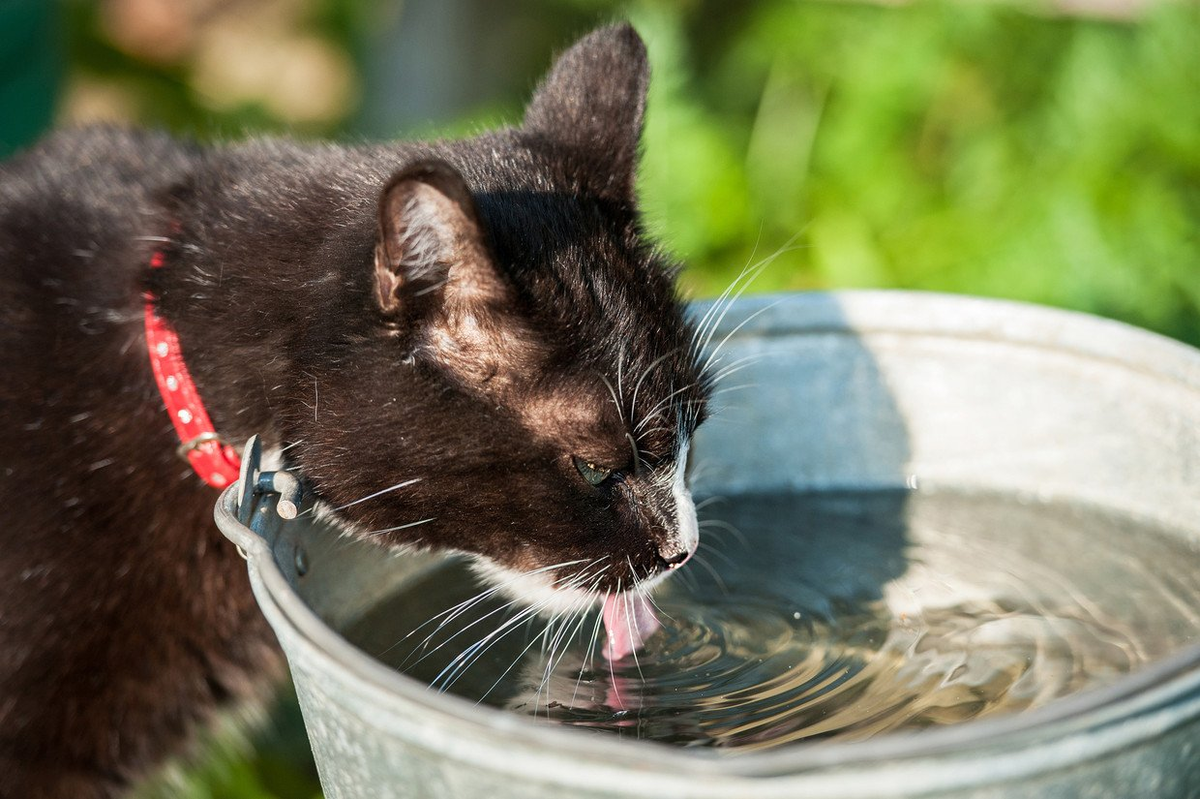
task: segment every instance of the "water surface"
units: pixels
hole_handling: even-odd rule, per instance
[[[861,739],[886,731],[918,729],[1029,709],[1070,693],[1104,684],[1194,642],[1200,618],[1200,551],[1187,538],[1093,508],[1032,502],[1006,496],[903,492],[747,496],[707,505],[701,556],[655,594],[663,627],[636,656],[611,665],[602,658],[596,615],[504,625],[515,614],[494,594],[439,627],[427,622],[484,590],[462,563],[452,562],[424,575],[362,619],[347,636],[377,658],[441,689],[487,704],[565,724],[682,745],[748,750],[822,738]]]

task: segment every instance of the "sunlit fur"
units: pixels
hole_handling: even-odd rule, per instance
[[[219,433],[234,445],[257,433],[303,476],[329,518],[382,545],[469,552],[495,575],[532,574],[525,613],[540,613],[547,598],[568,598],[569,609],[658,580],[676,555],[694,546],[690,498],[676,477],[692,433],[704,417],[710,382],[673,287],[674,266],[643,237],[633,189],[648,76],[644,48],[632,29],[619,25],[593,33],[564,55],[535,95],[520,125],[461,141],[344,147],[262,139],[231,146],[200,146],[158,134],[104,129],[59,132],[0,168],[0,688],[0,796],[111,798],[182,743],[213,708],[250,695],[281,662],[249,590],[243,561],[211,525],[214,496],[175,455],[177,443],[149,371],[142,330],[143,292],[149,290],[179,335],[187,363]],[[617,472],[602,486],[590,486],[572,464],[576,456]],[[149,270],[155,252],[166,264]]]

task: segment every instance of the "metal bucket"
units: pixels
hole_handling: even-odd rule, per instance
[[[283,522],[275,511],[278,495],[251,491],[258,475],[246,478],[239,521],[239,487],[224,492],[215,513],[221,529],[246,552],[255,595],[287,654],[325,791],[332,799],[402,797],[756,797],[1176,797],[1200,794],[1200,648],[1194,646],[1098,689],[1083,691],[1029,712],[908,734],[887,734],[863,742],[802,744],[732,757],[555,727],[439,693],[374,661],[337,633],[437,560],[428,556],[382,557],[378,550],[306,522]],[[694,445],[694,457],[706,464],[695,494],[930,486],[989,490],[1100,506],[1161,525],[1200,548],[1200,352],[1128,326],[1072,313],[995,301],[902,292],[852,292],[747,299],[734,303],[713,340],[728,336],[729,360],[758,354],[735,408],[705,424]]]

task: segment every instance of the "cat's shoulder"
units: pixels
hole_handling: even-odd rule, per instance
[[[52,132],[33,145],[0,164],[0,206],[9,207],[39,197],[54,195],[61,198],[110,195],[115,192],[122,193],[135,186],[147,187],[175,180],[193,168],[202,151],[199,145],[161,132],[109,125],[91,125],[65,128]]]

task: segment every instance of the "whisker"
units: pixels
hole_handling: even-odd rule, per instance
[[[701,541],[697,548],[701,548],[705,549],[713,555],[719,558],[729,566],[732,568],[736,568],[736,564],[727,556],[709,543]]]
[[[758,359],[755,360],[739,363],[725,367],[719,375],[714,378],[714,384],[719,385],[720,382],[750,366],[754,365]]]
[[[803,230],[793,235],[776,251],[753,266],[746,269],[734,281],[722,296],[728,298],[722,311],[710,326],[707,336],[700,350],[707,349],[729,310],[733,304],[765,269],[779,257],[785,253],[793,250],[792,244],[801,235]],[[729,292],[737,283],[741,283],[740,287],[730,297]]]
[[[443,625],[439,625],[421,644],[416,650],[425,652],[414,662],[414,666],[419,664],[472,628],[492,617],[505,612],[522,604],[521,600],[514,598],[481,616],[467,624],[428,651],[424,651],[434,636],[442,629]],[[522,613],[529,608],[523,608],[517,613]]]
[[[519,572],[508,580],[490,587],[482,594],[477,596],[486,596],[503,589],[522,579],[552,570],[587,562],[587,559],[580,558],[548,565],[524,572]],[[406,638],[439,618],[472,601],[468,600],[436,615],[408,634]],[[597,560],[605,559],[610,556],[606,555]]]
[[[556,644],[552,646],[551,655],[545,671],[544,683],[548,691],[551,678],[568,653],[571,642],[578,633],[587,617],[587,613],[581,613],[572,628],[570,617],[564,622],[563,629],[556,638]],[[554,658],[554,648],[561,642],[561,650],[557,662]],[[564,639],[560,636],[569,629],[570,631]],[[570,612],[572,614],[576,613],[576,608],[573,606]],[[542,692],[539,686],[538,695]]]
[[[707,570],[714,579],[724,594],[728,595],[728,588],[724,581],[716,570],[700,555],[699,550],[693,555],[693,559],[701,566]]]
[[[419,644],[415,646],[400,667],[404,667],[415,654],[424,650],[438,632],[461,615],[485,600],[499,590],[497,587],[483,591],[428,620],[412,630],[379,654],[386,654],[441,617],[446,616]],[[512,602],[506,603],[505,607],[510,606]]]
[[[406,635],[403,641],[443,616],[448,616],[425,639],[416,649],[423,650],[431,640],[444,626],[481,601],[508,587],[520,579],[555,569],[586,562],[586,559],[577,559],[549,565],[518,574],[501,584],[494,586],[470,599],[436,615]],[[429,656],[467,630],[494,615],[523,602],[518,598],[514,598],[467,625],[422,657],[417,663]]]
[[[430,687],[444,693],[495,643],[501,640],[514,630],[519,628],[520,624],[537,614],[537,608],[532,606],[523,610],[495,630],[490,632],[454,657],[430,683]]]
[[[749,389],[756,389],[761,388],[761,385],[756,383],[746,383],[729,386],[722,386],[716,390],[710,395],[709,399],[712,400],[719,396],[737,391]]]
[[[640,432],[639,437],[644,439],[655,433],[664,431],[673,432],[677,429],[674,427],[670,427],[663,425],[662,425]]]
[[[624,426],[624,409],[618,397],[618,393],[606,376],[600,373],[600,378],[608,389],[610,393],[612,400],[618,411],[620,423]]]
[[[752,353],[739,358],[723,367],[715,373],[709,373],[709,379],[713,387],[717,387],[724,380],[730,375],[739,371],[741,367],[758,363],[763,361],[767,356],[765,353]]]
[[[600,592],[597,588],[611,564],[603,567],[590,581],[587,594],[583,596],[581,601],[584,609],[564,646],[563,655],[559,657],[558,663],[553,663],[547,673],[552,674],[566,655],[566,648],[570,647],[570,643],[583,628],[583,623],[588,619],[590,612],[588,608],[593,605],[600,596]],[[583,671],[589,668],[595,653],[595,643],[600,634],[600,625],[605,615],[596,611],[591,637],[581,663],[581,667],[575,679],[575,689],[571,694],[571,705],[574,705],[583,675]]]
[[[535,616],[549,603],[543,602],[529,606],[456,656],[430,683],[431,687],[436,687],[439,681],[445,680],[439,690],[444,692],[454,682],[493,645],[513,631],[523,621]]]
[[[334,508],[331,510],[339,511],[388,493],[414,484],[423,479],[419,477],[403,481],[392,486],[375,492],[359,499]]]
[[[678,349],[672,349],[654,360],[644,369],[635,386],[631,402],[631,416],[636,414],[637,400],[641,385],[648,375],[657,365],[678,352]]]
[[[738,324],[728,333],[724,337],[713,350],[701,368],[700,372],[705,373],[719,361],[718,355],[726,343],[739,331],[746,325],[762,314],[778,306],[781,301],[777,301],[769,304],[749,315]]]
[[[547,686],[558,641],[568,626],[570,620],[567,616],[567,610],[555,615],[547,626],[543,636],[549,638],[549,653],[544,645],[542,655],[545,660],[545,666],[542,677],[534,694],[534,703],[533,714],[536,718],[540,702],[542,690]],[[554,624],[559,618],[563,619],[563,625],[550,636]]]
[[[733,535],[737,538],[744,548],[749,548],[749,543],[745,536],[739,529],[724,521],[716,519],[707,519],[697,523],[701,529],[708,528],[716,528],[722,532],[727,532]]]
[[[617,393],[623,403],[623,391],[622,378],[623,370],[624,348],[624,341],[620,341],[618,348],[617,377]]]
[[[479,705],[504,679],[538,641],[541,636],[534,636],[530,641],[512,662],[480,697],[475,704]]]
[[[756,240],[753,250],[741,272],[733,279],[719,296],[715,299],[698,324],[692,336],[692,352],[695,353],[698,349],[698,342],[704,338],[708,328],[713,322],[723,303],[734,288],[746,275],[753,268],[751,265],[760,242]]]
[[[689,569],[681,569],[676,571],[676,578],[685,584],[693,595],[698,592],[699,586],[695,575]]]
[[[372,537],[384,534],[414,527],[437,520],[435,516],[421,520],[403,524],[379,530],[364,533],[362,537]]]
[[[654,599],[651,593],[648,592],[643,594],[643,595],[651,604],[660,615],[669,619],[678,625],[678,620],[664,611],[661,607]]]
[[[634,436],[630,433],[626,431],[625,436],[630,446],[632,454],[633,472],[633,477],[640,477],[641,467],[641,460],[638,446]]]
[[[579,675],[576,680],[575,690],[573,693],[571,703],[574,707],[584,671],[590,671],[594,660],[599,633],[603,618],[603,612],[597,612],[589,644],[586,650],[582,668]],[[595,595],[599,596],[598,590]]]
[[[749,261],[742,270],[713,302],[705,314],[693,335],[691,345],[691,357],[695,360],[711,338],[711,334],[717,323],[717,317],[722,315],[730,302],[729,295],[752,268]]]
[[[695,387],[697,383],[691,383],[681,388],[673,391],[657,403],[652,410],[639,424],[634,427],[634,433],[637,434],[639,430],[657,415],[658,411],[668,403],[670,399],[683,392],[691,389]]]

